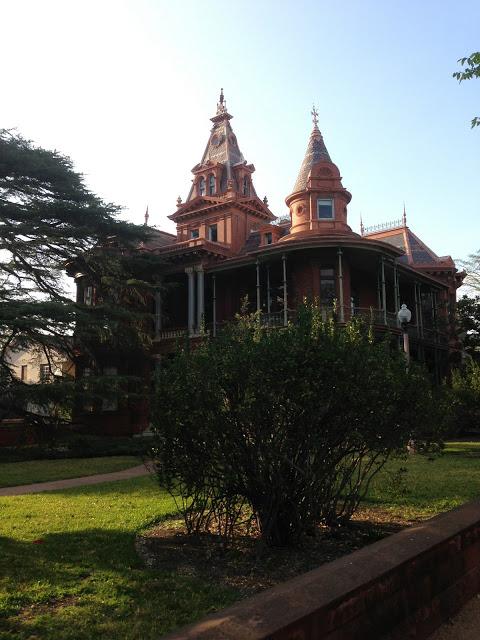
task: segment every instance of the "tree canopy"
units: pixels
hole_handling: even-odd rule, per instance
[[[34,145],[16,132],[3,129],[0,133],[0,418],[15,415],[34,421],[45,421],[44,411],[36,412],[35,407],[45,407],[57,402],[71,403],[75,389],[75,380],[62,379],[59,384],[26,385],[15,376],[8,353],[34,347],[43,351],[49,363],[52,350],[58,349],[72,357],[84,350],[92,361],[96,358],[92,345],[111,342],[114,338],[126,348],[134,342],[137,348],[145,337],[135,331],[146,323],[139,300],[150,285],[141,276],[149,270],[144,263],[152,259],[134,250],[146,237],[147,229],[118,220],[119,206],[105,202],[86,187],[82,175],[75,171],[72,160],[56,151],[50,151]],[[99,291],[99,303],[94,309],[73,301],[67,293],[65,272],[67,265],[82,272]],[[78,327],[74,340],[72,331]]]
[[[460,82],[474,78],[480,78],[480,52],[473,52],[470,56],[459,59],[458,61],[464,70],[455,72],[451,75]],[[471,121],[471,127],[473,128],[480,125],[480,117],[476,116]]]

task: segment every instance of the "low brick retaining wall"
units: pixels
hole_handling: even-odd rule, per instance
[[[167,636],[168,640],[316,640],[397,640],[409,638],[424,639],[442,623],[457,612],[480,588],[480,501],[475,501],[396,534],[241,602]]]

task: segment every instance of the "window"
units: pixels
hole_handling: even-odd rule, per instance
[[[213,242],[217,242],[218,233],[217,232],[217,224],[214,224],[209,226],[208,231],[208,239]]]
[[[334,216],[333,201],[332,199],[322,199],[318,198],[317,201],[317,215],[318,219],[333,219]]]
[[[266,234],[265,232],[265,244],[269,245],[272,244],[272,234],[271,232],[267,232]]]
[[[330,268],[320,268],[320,304],[323,306],[331,306],[336,296],[335,282],[334,269]]]
[[[40,367],[40,382],[43,383],[49,382],[51,377],[50,367],[49,364],[41,364]]]
[[[205,178],[203,177],[201,177],[198,184],[198,194],[201,196],[205,195],[206,191],[206,187]]]
[[[215,178],[213,174],[212,173],[209,177],[209,195],[214,195],[215,191]]]
[[[247,176],[245,176],[243,180],[243,195],[244,195],[248,196],[250,191],[249,186],[249,181]]]
[[[27,378],[27,365],[21,365],[21,376],[20,374],[21,381],[25,382]]]
[[[193,239],[199,238],[199,229],[192,229],[190,232],[190,238]]]
[[[93,287],[91,286],[86,286],[84,289],[84,304],[87,306],[92,306],[93,304]]]

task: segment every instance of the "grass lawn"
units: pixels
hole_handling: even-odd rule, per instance
[[[134,456],[113,456],[101,458],[65,459],[29,461],[22,462],[0,463],[0,487],[4,487],[57,480],[118,471],[135,466],[141,463],[140,459]]]
[[[175,574],[169,570],[146,570],[137,558],[133,545],[136,532],[175,510],[173,500],[158,490],[150,477],[44,494],[0,498],[0,640],[16,640],[61,638],[65,640],[120,640],[155,639],[176,626],[185,624],[234,601],[240,592],[216,582],[209,582],[187,572]],[[371,488],[366,508],[384,510],[411,518],[424,518],[480,496],[480,443],[452,443],[441,457],[432,462],[415,455],[404,461],[393,461]],[[402,467],[408,469],[399,476],[397,470]]]
[[[422,520],[451,509],[471,500],[480,498],[480,441],[478,442],[448,442],[441,457],[430,459],[418,455],[410,456],[405,460],[392,460],[373,482],[365,506],[380,508],[407,520]]]

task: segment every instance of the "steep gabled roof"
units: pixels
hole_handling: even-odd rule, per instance
[[[398,260],[412,266],[437,267],[445,267],[450,268],[455,267],[453,260],[450,256],[444,256],[440,257],[431,249],[415,234],[410,229],[406,223],[405,211],[402,218],[391,225],[389,229],[388,225],[378,225],[378,228],[369,231],[367,228],[362,235],[369,239],[380,239],[404,251],[405,255]]]
[[[240,164],[247,164],[239,147],[238,142],[230,123],[233,116],[228,113],[222,88],[217,108],[216,115],[211,118],[213,125],[205,150],[200,163],[193,168],[193,173],[207,166],[211,166],[219,164],[223,165],[225,174],[225,182],[234,179],[234,173],[231,168]],[[192,200],[195,197],[193,184],[186,201]]]

